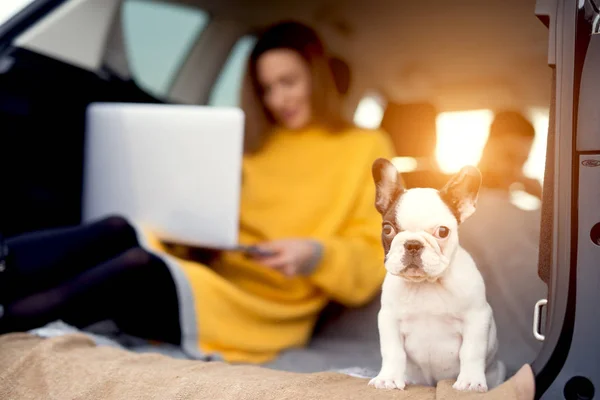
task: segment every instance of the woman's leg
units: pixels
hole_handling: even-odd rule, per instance
[[[22,298],[5,305],[4,317],[0,319],[0,332],[24,331],[41,326],[49,322],[60,319],[79,328],[83,328],[96,322],[111,319],[125,332],[140,337],[176,344],[180,344],[180,333],[179,310],[176,287],[169,270],[162,260],[140,248],[134,248],[109,261],[89,269],[51,289]]]
[[[124,218],[117,217],[110,217],[94,223],[74,227],[29,233],[7,240],[7,244],[9,253],[7,259],[7,272],[0,277],[0,302],[5,302],[53,287],[130,249],[138,246],[137,236],[135,231]]]

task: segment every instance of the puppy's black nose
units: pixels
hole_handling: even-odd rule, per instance
[[[404,243],[405,250],[411,254],[417,254],[422,251],[423,247],[424,247],[423,243],[417,240],[409,240]]]

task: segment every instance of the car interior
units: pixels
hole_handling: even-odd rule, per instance
[[[435,115],[445,111],[516,108],[543,114],[548,108],[551,74],[546,62],[547,32],[543,25],[531,17],[533,2],[492,2],[484,8],[471,1],[436,7],[407,3],[400,7],[394,2],[288,2],[284,7],[276,2],[214,1],[180,1],[111,0],[98,7],[88,1],[40,1],[49,12],[40,11],[39,21],[32,25],[27,18],[15,18],[2,26],[1,46],[3,50],[2,89],[7,145],[16,149],[36,143],[27,165],[20,163],[27,178],[14,183],[20,193],[8,199],[17,210],[8,217],[6,235],[33,229],[78,221],[83,107],[91,101],[123,101],[236,106],[245,59],[259,30],[271,23],[288,18],[299,19],[314,25],[330,48],[332,69],[344,98],[348,119],[367,116],[362,125],[385,128],[397,147],[420,161],[415,173],[426,173],[435,149]],[[25,123],[29,137],[10,135],[15,129],[22,130]],[[60,140],[44,132],[54,129],[63,132]],[[53,101],[60,93],[73,104]],[[19,161],[9,158],[10,165],[19,165]],[[405,131],[418,132],[412,139]],[[409,118],[417,112],[421,118]],[[418,127],[409,126],[420,120]]]
[[[408,186],[424,185],[438,187],[447,179],[432,168],[437,159],[443,173],[451,173],[458,161],[450,156],[458,144],[472,140],[474,162],[486,138],[470,136],[470,129],[449,128],[446,164],[439,152],[439,123],[441,114],[469,113],[489,124],[494,111],[517,108],[531,117],[536,127],[536,151],[527,173],[543,182],[542,215],[538,273],[548,286],[548,298],[537,303],[533,331],[544,343],[534,366],[537,398],[593,398],[594,388],[600,382],[599,347],[595,342],[600,321],[596,305],[600,273],[596,268],[600,255],[600,167],[600,120],[597,94],[600,87],[600,16],[598,0],[502,0],[474,1],[313,0],[280,2],[273,0],[103,0],[30,0],[4,21],[0,19],[0,170],[2,174],[0,205],[3,234],[9,236],[40,229],[76,224],[81,221],[81,204],[85,110],[92,101],[188,104],[236,107],[246,60],[259,32],[273,22],[293,18],[315,27],[331,51],[330,65],[348,118],[366,128],[380,128],[389,134],[398,154],[397,165],[404,172]],[[308,371],[327,369],[332,357],[342,364],[363,358],[378,364],[377,332],[360,325],[360,321],[378,307],[374,304],[346,315],[334,310],[318,328],[311,349],[295,351],[276,363],[275,368]]]

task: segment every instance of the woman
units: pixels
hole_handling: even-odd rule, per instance
[[[342,117],[341,106],[324,47],[314,31],[301,24],[290,22],[271,27],[261,37],[250,56],[242,99],[247,120],[239,240],[241,244],[257,246],[260,256],[251,257],[235,252],[226,252],[209,266],[174,253],[151,232],[132,228],[125,221],[115,218],[69,232],[47,233],[27,248],[27,237],[9,242],[8,268],[27,279],[27,293],[15,284],[16,292],[6,302],[6,316],[0,323],[0,329],[26,329],[58,318],[81,326],[102,318],[114,318],[123,330],[145,337],[179,343],[188,354],[197,356],[209,354],[231,362],[263,363],[274,358],[281,350],[307,344],[319,313],[332,299],[347,306],[363,305],[377,293],[384,277],[383,254],[380,243],[380,219],[374,207],[374,189],[371,176],[371,164],[377,157],[392,157],[392,146],[384,134],[352,128]],[[72,245],[82,238],[73,232],[82,232],[89,242]],[[139,247],[137,236],[145,244]]]
[[[378,156],[391,157],[391,143],[383,133],[358,130],[344,121],[339,97],[323,45],[313,30],[299,23],[285,22],[270,28],[261,37],[250,55],[242,95],[242,106],[246,114],[246,154],[244,158],[239,240],[241,244],[256,246],[269,256],[249,258],[239,253],[225,253],[208,268],[195,262],[177,260],[193,293],[195,316],[194,326],[186,326],[184,332],[199,332],[200,350],[204,353],[219,354],[228,361],[267,362],[283,349],[305,345],[310,338],[317,315],[329,301],[334,300],[348,306],[363,305],[377,293],[384,276],[383,255],[380,243],[380,221],[374,208],[374,189],[371,176],[371,164]],[[147,232],[151,249],[169,251]]]

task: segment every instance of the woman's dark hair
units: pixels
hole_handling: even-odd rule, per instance
[[[246,154],[258,151],[271,133],[276,121],[264,105],[262,89],[257,77],[257,61],[262,55],[271,50],[280,49],[288,49],[296,52],[305,60],[310,69],[312,80],[312,106],[314,119],[326,128],[332,131],[339,131],[348,126],[342,115],[342,102],[333,77],[325,47],[316,32],[311,28],[301,23],[293,21],[286,21],[269,27],[263,32],[250,55],[242,90],[241,104],[246,116],[245,149]]]

